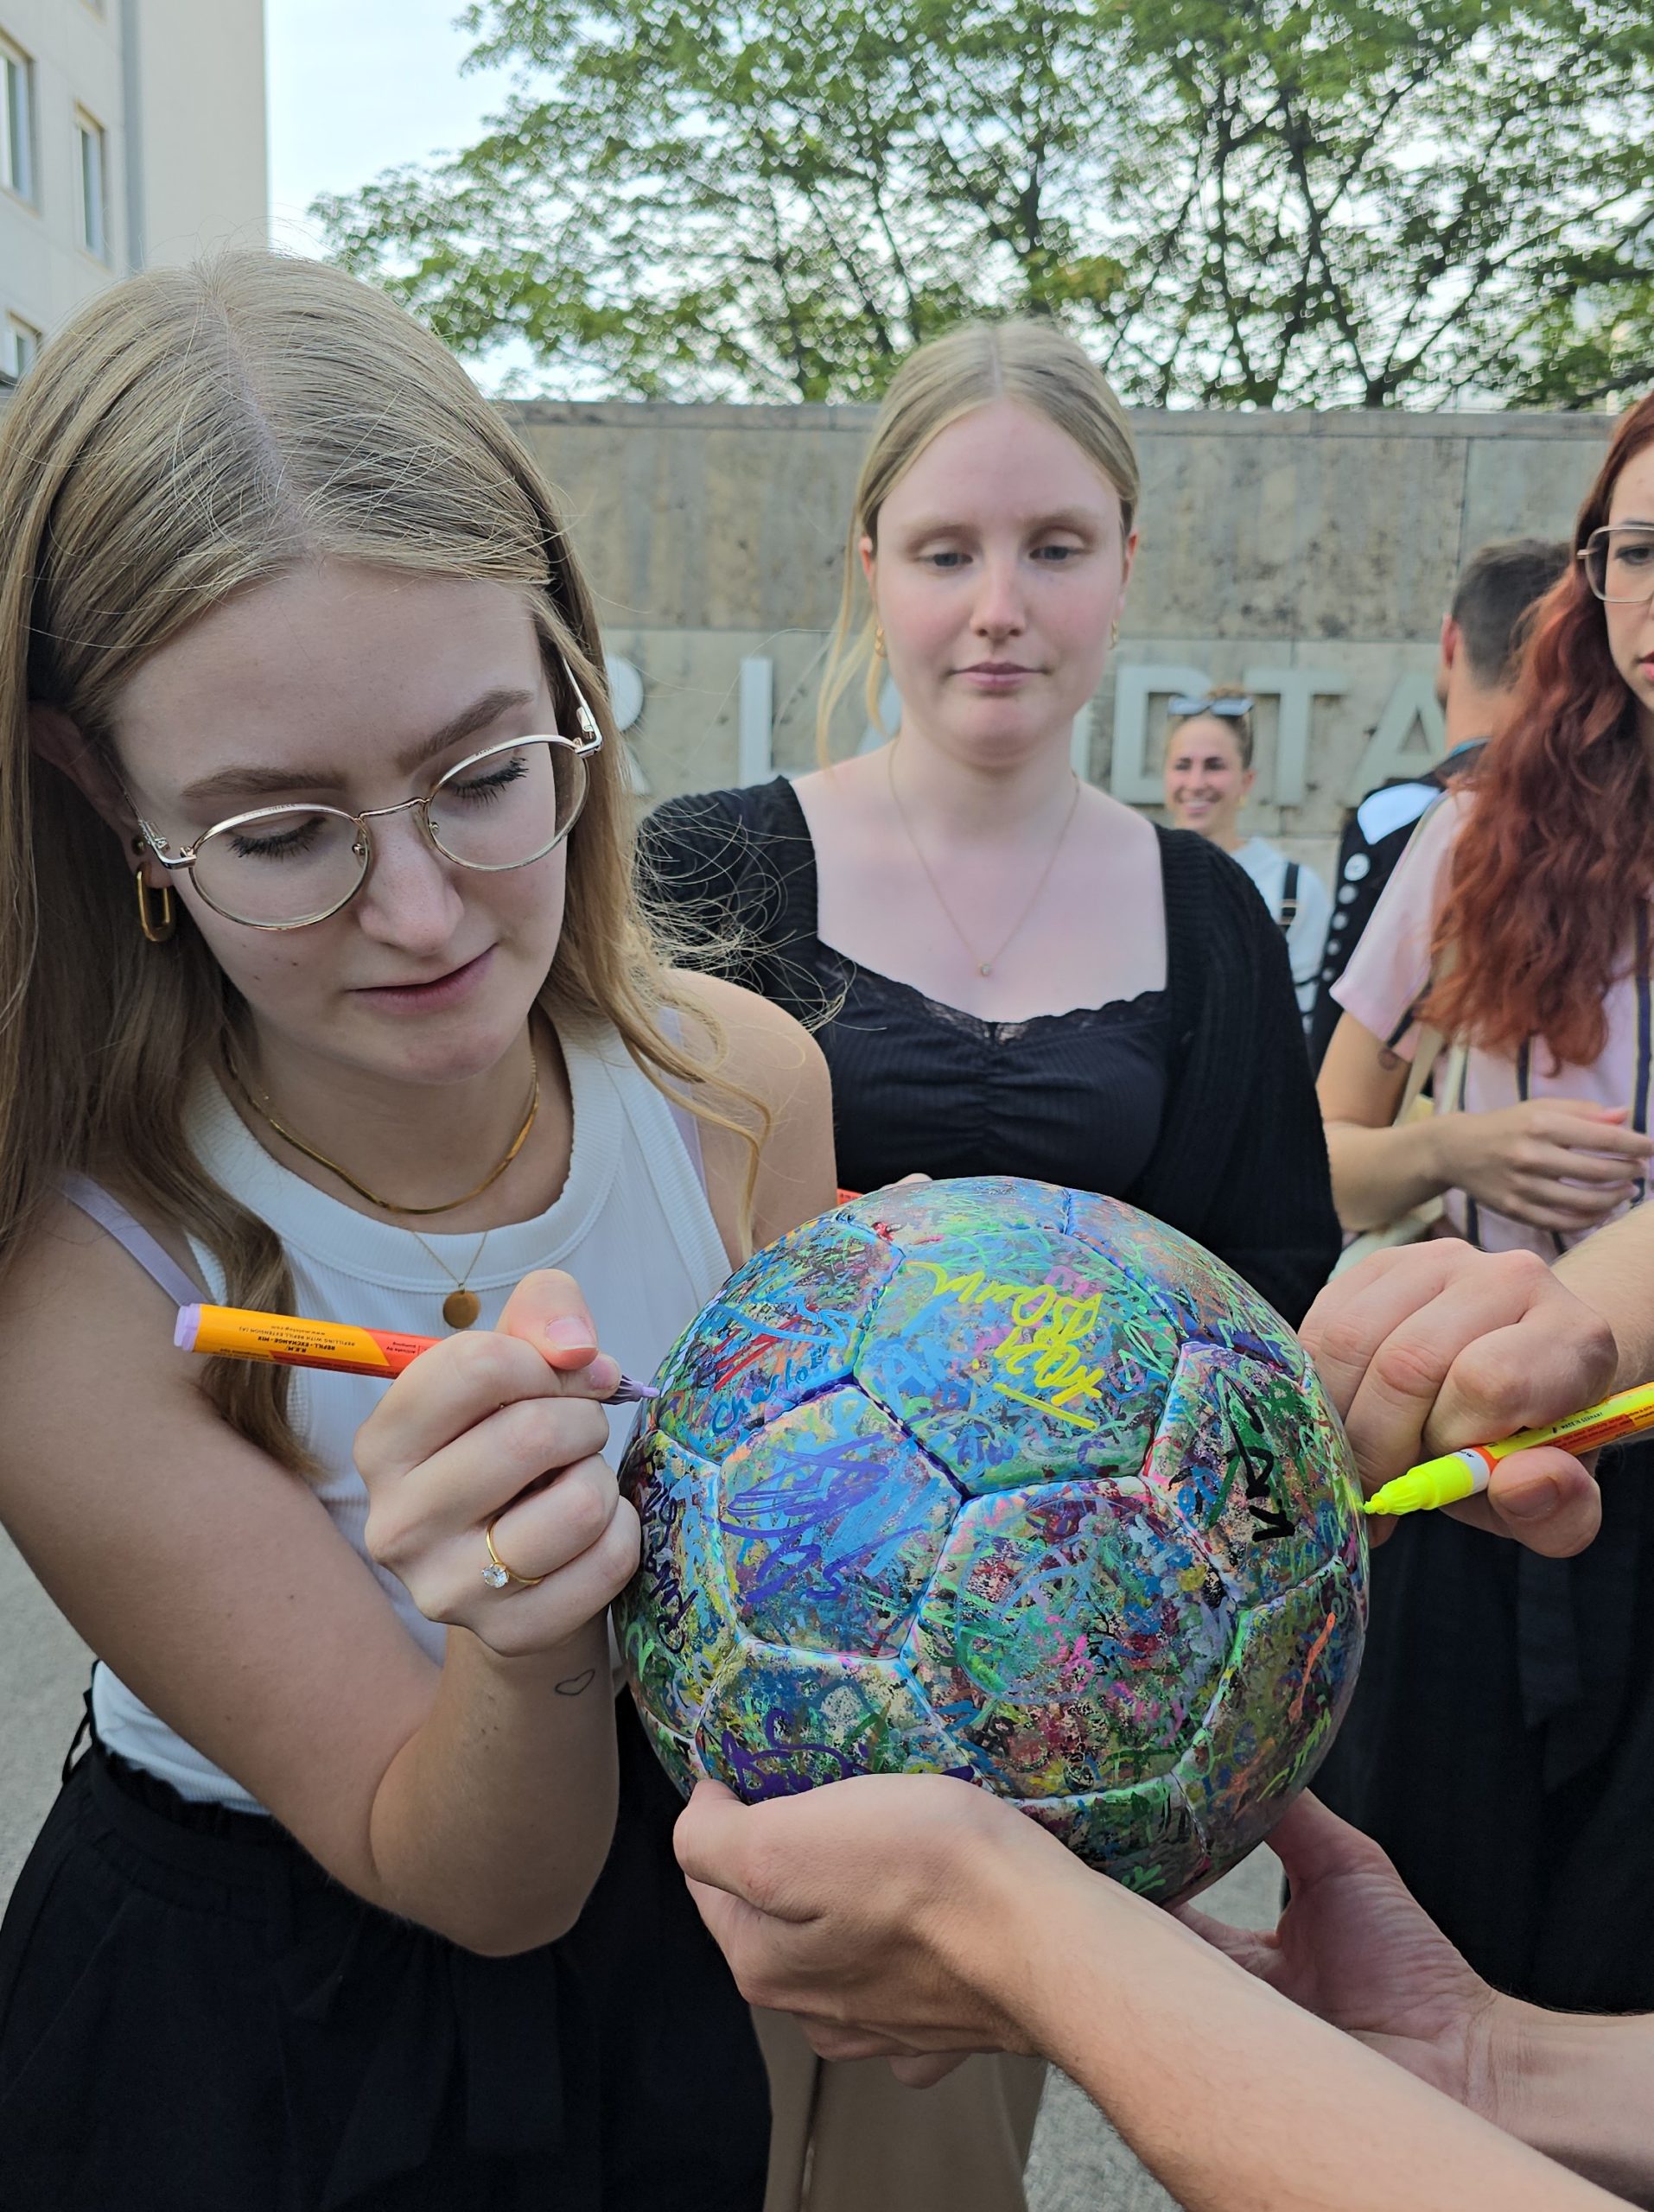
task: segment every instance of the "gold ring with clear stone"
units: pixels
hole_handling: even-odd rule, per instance
[[[493,1525],[492,1522],[485,1528],[485,1539],[488,1557],[487,1564],[481,1569],[482,1580],[492,1589],[503,1590],[513,1584],[526,1587],[536,1586],[546,1579],[545,1575],[530,1577],[521,1574],[501,1560],[496,1550],[493,1537]]]

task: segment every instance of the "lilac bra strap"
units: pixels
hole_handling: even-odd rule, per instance
[[[111,1193],[93,1180],[79,1174],[67,1174],[60,1180],[62,1195],[116,1239],[144,1271],[180,1306],[198,1302],[201,1292],[152,1236]]]

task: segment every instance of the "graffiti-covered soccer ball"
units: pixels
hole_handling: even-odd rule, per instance
[[[643,1565],[618,1607],[629,1679],[650,1739],[680,1788],[711,1775],[749,1801],[866,1772],[934,1770],[964,1777],[1008,1797],[1092,1863],[1153,1897],[1173,1897],[1225,1871],[1260,1840],[1320,1760],[1353,1685],[1365,1624],[1366,1558],[1358,1487],[1341,1429],[1296,1339],[1262,1299],[1194,1243],[1123,1203],[1021,1179],[974,1179],[888,1190],[850,1202],[789,1235],[745,1264],[669,1354],[622,1468],[643,1522]]]

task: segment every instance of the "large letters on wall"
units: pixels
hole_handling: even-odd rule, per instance
[[[1212,688],[1208,671],[1183,664],[1123,663],[1115,670],[1110,791],[1133,805],[1156,803],[1161,796],[1158,741],[1168,698],[1185,693],[1199,696]],[[1282,806],[1299,806],[1306,801],[1315,702],[1341,699],[1351,687],[1345,675],[1328,668],[1259,666],[1244,672],[1244,689],[1276,706],[1273,756],[1261,763],[1257,797]],[[1338,798],[1350,804],[1384,782],[1443,753],[1444,726],[1429,672],[1407,671],[1398,676]],[[763,656],[742,659],[737,681],[737,783],[764,782],[773,772],[773,662]],[[1073,763],[1082,774],[1091,771],[1091,709],[1088,707],[1075,721],[1072,742]],[[881,704],[884,721],[892,733],[900,726],[900,702],[887,679]],[[641,707],[641,682],[629,663],[611,661],[611,683],[618,667],[637,685],[638,707],[620,722],[627,728]],[[870,750],[883,739],[869,724],[860,749]]]

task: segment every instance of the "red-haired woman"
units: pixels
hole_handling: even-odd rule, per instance
[[[1570,569],[1537,606],[1514,721],[1420,828],[1336,992],[1345,1010],[1319,1084],[1339,1210],[1346,1229],[1363,1230],[1439,1194],[1452,1231],[1530,1268],[1647,1195],[1651,1151],[1651,895],[1654,893],[1654,395],[1625,416],[1579,517]],[[1654,1823],[1654,1446],[1645,1441],[1603,1461],[1604,1537],[1576,1560],[1485,1545],[1442,1515],[1402,1522],[1375,1566],[1373,1632],[1351,1719],[1318,1788],[1389,1849],[1421,1898],[1489,1980],[1514,1993],[1562,2008],[1654,2009],[1654,1896],[1646,1842]],[[1435,1113],[1391,1126],[1423,1027],[1459,1044],[1435,1065]]]

